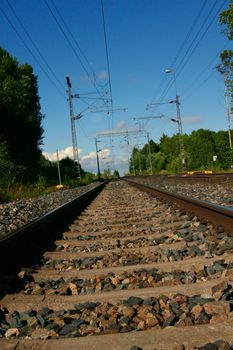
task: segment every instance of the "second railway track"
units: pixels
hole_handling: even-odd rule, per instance
[[[233,254],[233,238],[223,229],[224,222],[215,227],[205,220],[199,220],[194,214],[190,215],[156,199],[123,181],[110,182],[86,209],[54,243],[55,249],[44,253],[42,259],[29,267],[21,266],[18,277],[12,276],[12,272],[2,273],[1,279],[2,291],[6,293],[0,302],[0,349],[6,350],[35,350],[112,349],[172,349],[176,350],[189,349],[230,349],[233,341]]]

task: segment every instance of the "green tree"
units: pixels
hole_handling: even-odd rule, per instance
[[[184,134],[183,136],[185,148],[185,154],[187,170],[204,170],[214,168],[215,170],[226,169],[230,168],[233,163],[233,153],[229,147],[228,131],[222,131],[216,132],[209,130],[199,129],[191,133],[191,135]],[[164,134],[160,139],[160,144],[155,148],[155,152],[151,152],[151,155],[153,174],[166,171],[174,173],[177,173],[181,171],[181,165],[180,152],[179,137],[177,134],[170,137]],[[134,148],[131,155],[130,162],[130,174],[136,174],[149,173],[150,167],[150,162],[149,155],[146,155],[148,148],[147,143],[142,149]],[[142,161],[143,157],[146,157],[145,168],[143,168],[144,164]],[[213,159],[214,154],[217,156],[217,160],[214,164]]]
[[[120,175],[118,170],[114,170],[113,175],[114,178],[120,178]]]
[[[10,185],[14,183],[15,179],[16,171],[14,164],[10,161],[9,156],[7,145],[6,143],[0,142],[0,203],[8,200],[8,193]]]
[[[22,166],[27,170],[26,174],[28,179],[35,178],[39,167],[41,153],[40,146],[42,142],[43,129],[41,125],[42,117],[39,100],[37,82],[37,77],[33,74],[33,70],[31,66],[27,64],[20,65],[17,60],[10,55],[6,50],[0,48],[0,123],[1,121],[0,137],[3,142],[7,142],[9,153],[9,157],[15,166]]]
[[[72,180],[73,178],[73,180],[77,179],[77,174],[78,174],[77,170],[77,166],[75,162],[71,158],[67,157],[60,161],[60,165],[61,177],[67,181]],[[84,177],[85,173],[80,164],[80,169],[81,177]]]
[[[226,131],[217,131],[214,136],[215,148],[218,161],[221,168],[225,169],[230,168],[233,163],[232,152],[230,149],[229,144],[229,139],[228,132]]]
[[[158,153],[152,153],[152,163],[153,173],[158,173],[163,170],[167,170],[166,169],[168,162],[168,156],[165,154],[161,152],[156,152]]]
[[[129,170],[130,174],[132,174],[137,175],[135,174],[139,173],[139,156],[138,158],[139,149],[136,147],[134,147],[132,151],[132,153],[130,159]]]
[[[229,8],[220,13],[220,22],[223,27],[223,33],[227,36],[229,40],[232,40],[233,38],[233,0],[230,0],[229,3]]]
[[[52,162],[47,159],[41,154],[39,176],[44,178],[45,179],[47,184],[50,185],[54,185],[58,183],[58,173],[57,166],[56,162]]]
[[[220,54],[221,62],[222,62],[220,66],[219,67],[221,68],[220,73],[223,73],[225,77],[225,83],[229,93],[231,97],[233,103],[233,50],[225,50]],[[229,0],[229,8],[221,13],[220,16],[220,22],[223,27],[223,32],[227,37],[229,40],[233,40],[233,0]]]
[[[196,170],[205,169],[212,166],[213,155],[215,155],[216,151],[215,152],[214,132],[209,130],[200,129],[192,132],[189,138],[189,141],[186,145],[187,152],[189,153],[189,170]]]
[[[176,134],[171,137],[169,137],[166,135],[164,133],[160,139],[160,151],[165,154],[171,157],[178,157],[180,153],[179,135]]]

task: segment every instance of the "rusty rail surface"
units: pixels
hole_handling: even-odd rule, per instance
[[[210,183],[219,183],[232,182],[233,180],[233,173],[225,173],[205,174],[201,173],[202,174],[178,174],[170,175],[172,174],[164,175],[149,175],[137,176],[137,175],[130,178],[136,179],[138,178],[155,179],[159,179],[177,182],[178,181],[185,181],[189,183],[203,182]],[[129,178],[131,177],[125,177],[127,178],[125,179]]]
[[[222,227],[233,236],[233,209],[227,207],[223,207],[209,202],[186,197],[178,194],[170,193],[166,191],[162,191],[136,182],[132,180],[125,178],[124,180],[133,186],[149,194],[162,200],[170,203],[184,210],[190,214],[194,214],[201,220],[207,220],[212,224],[218,229]]]

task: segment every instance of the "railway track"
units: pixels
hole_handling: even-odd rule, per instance
[[[158,179],[167,182],[173,182],[173,183],[177,182],[179,183],[180,181],[188,183],[225,183],[229,182],[232,183],[233,179],[233,173],[213,173],[209,174],[199,173],[194,174],[182,173],[184,174],[162,175],[155,175],[133,176],[134,179],[148,179],[149,181],[153,181],[153,179]],[[129,177],[125,177],[126,180]]]
[[[171,349],[175,350],[190,349],[231,349],[233,320],[232,316],[233,302],[233,216],[232,211],[196,201],[189,201],[188,208],[183,198],[168,198],[172,205],[164,201],[164,194],[158,193],[141,185],[124,181],[110,182],[77,218],[67,228],[57,235],[50,249],[41,246],[39,257],[26,262],[18,252],[17,258],[21,265],[17,264],[9,269],[3,266],[4,260],[9,261],[11,243],[5,243],[2,249],[0,282],[2,298],[0,302],[0,349],[5,350],[35,350],[112,349]],[[61,215],[56,214],[52,221],[56,220],[60,217],[60,226],[63,221]],[[41,231],[41,225],[37,224],[37,233]],[[14,249],[20,241],[15,241]],[[154,197],[160,196],[160,200]]]

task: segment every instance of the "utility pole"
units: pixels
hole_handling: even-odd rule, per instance
[[[61,178],[60,169],[59,158],[58,149],[56,150],[57,158],[57,164],[58,174],[59,184],[61,187]]]
[[[74,158],[75,165],[77,172],[78,178],[81,178],[80,164],[79,160],[79,156],[77,142],[77,138],[76,133],[74,120],[75,120],[74,116],[72,99],[71,90],[71,85],[70,78],[68,77],[66,77],[67,84],[68,88],[67,92],[68,94],[68,98],[70,113],[71,130],[72,136],[73,155],[73,160]]]
[[[149,132],[147,133],[148,147],[149,156],[150,166],[150,172],[152,176],[153,173],[152,162],[151,155],[150,140],[149,136]]]
[[[225,98],[226,110],[228,122],[228,128],[229,142],[230,148],[232,151],[232,140],[231,136],[230,119],[230,113],[228,97],[227,86],[227,81],[225,73],[224,76],[224,86],[225,86],[224,90]]]
[[[182,125],[180,111],[180,102],[179,98],[181,98],[177,95],[176,94],[176,99],[175,101],[176,105],[177,117],[178,129],[179,137],[180,151],[182,166],[182,170],[184,170],[185,164],[184,148],[183,137]]]
[[[99,150],[98,149],[97,142],[98,142],[96,137],[95,136],[95,141],[96,151],[97,165],[98,172],[97,173],[98,180],[100,180],[100,171],[99,158],[98,154]]]
[[[184,148],[183,135],[182,128],[182,124],[180,110],[180,95],[179,97],[177,92],[176,77],[176,72],[174,69],[170,69],[170,68],[165,70],[165,73],[171,73],[173,74],[173,78],[175,89],[176,97],[175,101],[171,101],[170,103],[176,103],[177,121],[178,125],[179,141],[180,149],[181,165],[183,171],[185,168],[185,161]]]

